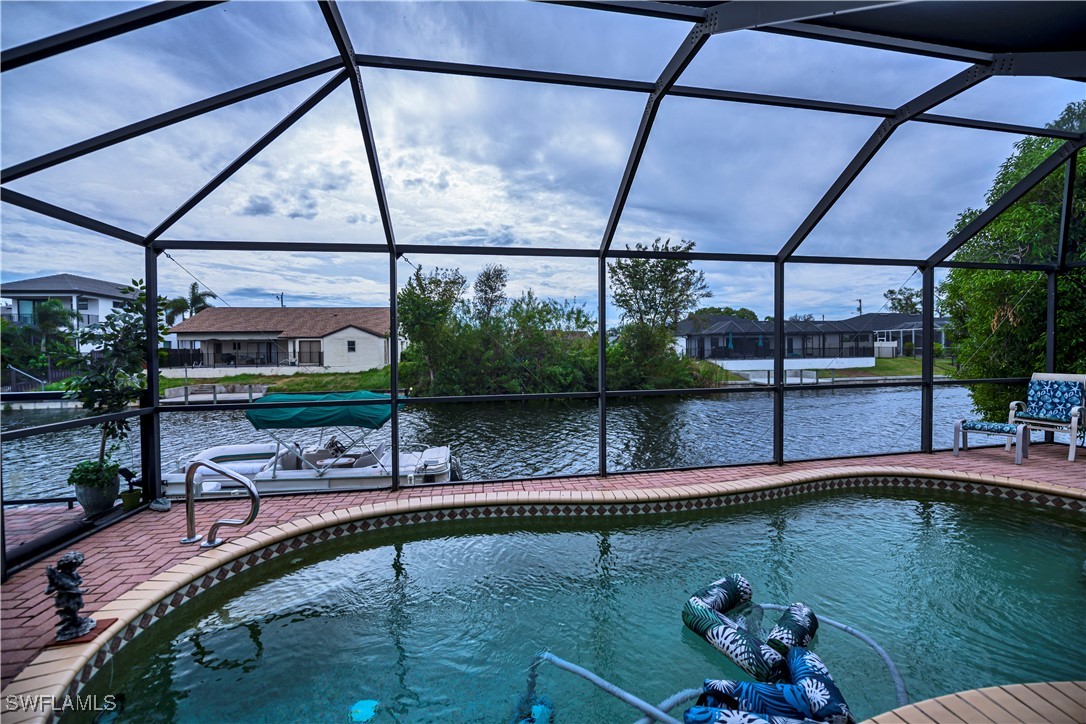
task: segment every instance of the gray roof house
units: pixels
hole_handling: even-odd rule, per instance
[[[867,313],[843,320],[828,321],[784,321],[786,367],[812,369],[835,367],[873,366],[877,348],[884,350],[878,356],[896,356],[905,352],[907,342],[917,349],[922,342],[922,320],[919,314]],[[692,357],[711,360],[729,369],[764,369],[774,356],[774,322],[752,321],[724,315],[715,315],[701,318],[689,318],[679,323],[676,332],[676,348],[682,354]],[[943,332],[947,319],[937,318],[935,322],[935,342],[944,343]]]
[[[123,291],[126,285],[72,274],[63,273],[34,278],[0,283],[0,297],[11,300],[11,307],[5,308],[4,317],[18,324],[33,324],[35,308],[50,299],[58,300],[66,307],[78,313],[77,327],[93,324],[105,317],[116,307],[121,306],[125,300],[133,297],[134,293]]]

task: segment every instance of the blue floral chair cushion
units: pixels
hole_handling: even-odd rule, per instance
[[[1071,407],[1082,406],[1084,392],[1082,383],[1059,380],[1035,380],[1029,382],[1026,410],[1016,416],[1017,418],[1070,423]]]
[[[970,420],[962,423],[961,429],[967,431],[997,434],[1001,434],[1014,435],[1017,430],[1017,425],[1010,423],[994,422],[988,421]]]

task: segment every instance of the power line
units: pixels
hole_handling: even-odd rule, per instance
[[[209,286],[196,276],[183,265],[175,259],[168,253],[163,252],[164,256],[178,266],[197,282],[201,286],[208,290],[214,297],[228,307],[232,306],[223,296],[215,292]]]

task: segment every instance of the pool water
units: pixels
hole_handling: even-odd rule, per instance
[[[533,520],[439,525],[372,533],[322,544],[256,567],[214,588],[156,624],[107,663],[83,693],[123,694],[122,722],[347,722],[352,704],[364,699],[380,702],[374,722],[509,722],[526,687],[529,663],[540,649],[577,663],[654,704],[708,678],[747,678],[711,646],[682,626],[680,611],[688,595],[726,573],[741,572],[753,585],[755,601],[785,604],[801,599],[817,612],[868,633],[887,650],[903,674],[913,701],[971,688],[1019,682],[1086,678],[1086,517],[973,497],[917,491],[879,494],[848,493],[770,502],[729,510],[632,518],[599,518],[561,523]],[[823,625],[812,647],[825,661],[859,720],[895,707],[893,682],[873,650],[845,633]],[[540,668],[535,692],[551,699],[560,722],[633,721],[638,713],[573,675],[546,664]]]

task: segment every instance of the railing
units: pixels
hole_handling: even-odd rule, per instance
[[[36,371],[35,375],[9,365],[9,371],[8,384],[4,386],[3,392],[17,392],[44,391],[46,384],[59,381],[80,374],[80,370],[76,368],[54,368],[44,371]]]
[[[18,374],[30,379],[34,383],[39,386],[41,391],[45,391],[46,382],[12,365],[9,365],[9,369],[12,374],[12,379],[11,388],[14,389],[18,383],[15,382],[16,378],[14,374]]]
[[[278,348],[273,348],[271,354],[241,351],[216,353],[200,349],[170,349],[160,350],[159,368],[206,367],[215,368],[226,367],[230,368],[262,366],[295,366],[299,362],[287,358],[279,353]],[[322,364],[324,356],[320,355],[318,361],[312,364]]]
[[[12,314],[3,314],[3,319],[8,320],[19,326],[33,326],[37,324],[36,315],[32,314]],[[78,328],[97,324],[100,320],[99,315],[94,315],[79,313],[75,318],[74,328]]]
[[[722,346],[714,347],[710,350],[697,351],[688,348],[687,356],[702,359],[762,359],[771,361],[774,357],[774,349],[768,344],[761,347],[756,347],[743,345],[733,349]],[[842,347],[824,347],[808,349],[796,348],[785,352],[785,358],[849,358],[874,357],[874,346],[849,346]]]
[[[242,485],[249,493],[251,504],[250,513],[244,521],[233,519],[219,519],[209,529],[207,541],[201,543],[201,547],[215,547],[225,542],[215,536],[219,528],[224,525],[242,527],[254,522],[259,510],[259,495],[254,483],[242,475],[226,467],[205,459],[197,459],[187,466],[185,481],[187,536],[179,541],[184,544],[197,543],[201,538],[195,531],[195,501],[194,492],[196,471],[201,467],[205,467]]]

